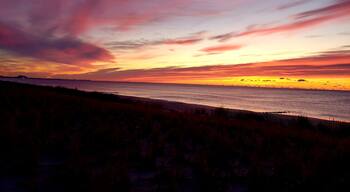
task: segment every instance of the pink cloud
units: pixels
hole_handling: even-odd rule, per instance
[[[250,35],[259,35],[259,34],[263,35],[277,33],[294,31],[304,29],[310,27],[315,26],[333,19],[337,18],[337,16],[331,15],[327,16],[325,16],[313,18],[305,20],[297,21],[290,23],[282,25],[271,27],[263,27],[259,28],[259,27],[249,29],[243,32],[236,34],[232,35],[235,37],[245,36]]]
[[[237,50],[242,48],[242,45],[237,45],[233,44],[235,45],[221,45],[208,47],[201,49],[201,51],[209,53],[213,53],[222,52],[228,51]]]
[[[312,17],[328,15],[337,15],[338,17],[343,16],[349,16],[350,14],[350,1],[348,0],[337,0],[336,3],[317,9],[300,13],[295,16],[295,17],[300,19],[301,18]]]
[[[204,30],[199,32],[193,33],[187,36],[169,39],[146,40],[123,41],[118,41],[110,42],[106,43],[106,46],[113,50],[119,51],[132,50],[139,49],[152,46],[167,45],[178,45],[187,46],[195,44],[200,42],[204,40],[205,38],[205,34]]]
[[[310,2],[310,0],[294,0],[296,1],[292,1],[284,4],[277,7],[277,10],[281,10],[288,9],[294,7]]]
[[[148,0],[146,1],[132,0],[77,0],[3,0],[0,3],[0,21],[13,23],[29,30],[44,33],[48,33],[59,35],[66,35],[75,36],[93,29],[103,26],[108,26],[113,27],[118,30],[128,30],[143,25],[168,19],[179,16],[188,16],[199,17],[205,15],[214,15],[233,8],[238,2],[230,2],[226,0],[219,0],[215,2],[208,0]]]
[[[255,25],[248,27],[245,31],[239,32],[231,32],[214,36],[209,39],[213,40],[226,41],[232,38],[237,37],[241,37],[251,35],[267,35],[277,33],[282,33],[301,30],[319,25],[328,22],[345,17],[350,17],[350,1],[346,0],[340,0],[333,4],[322,8],[316,9],[309,11],[300,13],[293,16],[294,19],[291,22],[283,24],[272,26],[261,26]]]
[[[163,42],[164,44],[175,45],[189,45],[197,43],[203,40],[200,38],[193,38],[191,39],[176,39],[166,40]]]

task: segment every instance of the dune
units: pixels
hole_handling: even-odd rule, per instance
[[[302,190],[335,191],[349,191],[350,173],[347,167],[350,160],[350,124],[346,123],[268,113],[259,113],[155,100],[62,88],[31,85],[0,81],[0,144],[1,148],[0,173],[0,191],[178,191],[298,191]]]

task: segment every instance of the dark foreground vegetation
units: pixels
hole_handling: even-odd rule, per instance
[[[223,109],[209,111],[197,109],[192,112],[170,110],[158,103],[98,93],[90,93],[61,88],[53,88],[4,82],[0,82],[0,191],[218,191],[349,191],[350,179],[350,128],[348,124],[336,123],[327,124],[311,123],[307,118],[299,118],[295,120],[274,120],[265,114],[233,114]]]

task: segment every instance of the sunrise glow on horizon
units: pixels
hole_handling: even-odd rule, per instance
[[[203,84],[266,87],[315,89],[338,90],[350,90],[350,0],[215,0],[149,0],[145,1],[133,0],[12,0],[0,0],[0,75],[7,76],[25,75],[30,77],[143,82]]]

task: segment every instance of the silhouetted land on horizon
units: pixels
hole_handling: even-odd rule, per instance
[[[350,180],[350,125],[345,123],[314,122],[302,117],[291,119],[282,118],[278,121],[278,116],[255,113],[233,113],[224,109],[205,110],[201,108],[181,111],[168,108],[166,104],[145,99],[141,100],[108,94],[86,92],[69,89],[20,84],[0,81],[0,191],[177,191],[299,191],[303,190],[316,191],[348,191]]]

